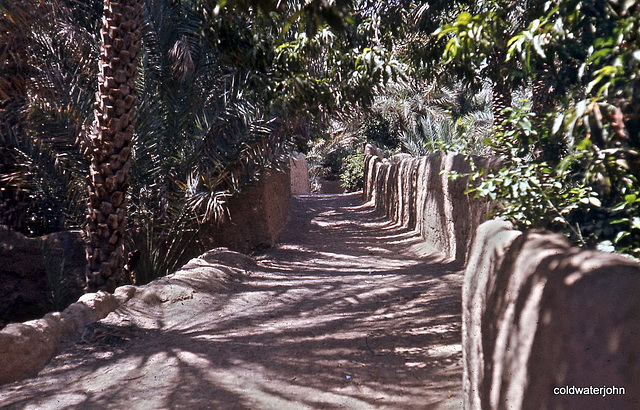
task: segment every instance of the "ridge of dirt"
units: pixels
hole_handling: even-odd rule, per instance
[[[417,234],[395,227],[375,213],[371,204],[362,204],[359,194],[339,195],[298,196],[293,198],[291,218],[277,246],[257,256],[255,267],[250,266],[241,280],[231,280],[225,287],[212,292],[200,291],[152,305],[133,299],[106,318],[88,327],[79,342],[67,343],[55,358],[35,377],[0,387],[0,407],[29,409],[88,408],[198,408],[251,409],[384,408],[393,409],[462,408],[461,317],[461,266],[428,249]]]

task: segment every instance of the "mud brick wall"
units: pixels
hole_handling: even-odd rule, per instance
[[[560,235],[534,230],[522,232],[511,230],[509,224],[503,221],[488,221],[480,226],[466,269],[463,290],[463,352],[464,370],[463,381],[465,409],[550,409],[597,408],[640,409],[640,263],[622,256],[574,248]],[[607,390],[593,394],[556,394],[567,388],[623,388],[625,394],[607,394]]]
[[[289,161],[291,186],[291,195],[309,194],[311,190],[311,186],[309,176],[309,170],[308,163],[303,153],[293,152],[290,157]]]
[[[27,237],[0,224],[0,328],[10,322],[31,320],[39,318],[55,308],[65,307],[77,300],[83,293],[86,264],[83,236],[79,231],[60,232],[33,238]]]
[[[466,264],[463,289],[463,326],[462,330],[464,409],[545,409],[600,408],[635,409],[640,407],[640,263],[627,257],[571,247],[564,237],[542,231],[516,231],[505,221],[486,221],[490,204],[464,195],[468,183],[464,178],[452,181],[448,177],[452,171],[465,172],[471,168],[463,156],[436,154],[418,158],[402,154],[384,160],[380,151],[371,146],[366,146],[364,199],[374,202],[377,209],[402,226],[419,231],[429,245]],[[556,394],[570,388],[593,388],[594,394]],[[497,165],[489,159],[473,158],[476,167],[493,167]],[[624,389],[624,394],[608,394],[602,387]]]
[[[452,181],[449,177],[451,172],[466,173],[471,170],[470,160],[477,168],[495,166],[495,160],[484,158],[471,158],[467,160],[463,155],[437,154],[416,158],[401,153],[389,159],[383,159],[381,152],[371,145],[367,145],[365,152],[365,183],[364,192],[365,200],[374,202],[377,210],[404,227],[418,231],[427,243],[436,249],[443,252],[449,257],[464,262],[477,227],[487,219],[490,203],[483,199],[476,199],[465,193],[468,187],[468,180],[464,177]]]
[[[280,232],[285,226],[289,213],[291,198],[291,183],[289,171],[268,171],[256,184],[230,199],[228,206],[229,213],[219,225],[210,227],[212,246],[226,247],[234,251],[245,253],[268,248],[274,245]]]
[[[77,339],[87,325],[103,318],[139,293],[145,303],[152,301],[164,301],[172,298],[171,291],[184,292],[182,288],[174,285],[162,289],[162,283],[183,277],[199,279],[195,282],[211,287],[224,286],[224,275],[218,275],[219,271],[224,272],[244,261],[243,256],[225,250],[215,249],[197,258],[193,259],[178,272],[141,287],[127,286],[118,287],[113,295],[103,292],[85,294],[61,312],[45,313],[52,306],[34,306],[25,318],[12,316],[12,320],[35,319],[20,323],[12,323],[0,329],[0,385],[35,374],[49,361],[63,341]],[[81,282],[86,264],[81,235],[74,233],[58,233],[45,238],[26,238],[0,226],[0,260],[4,263],[0,269],[0,279],[6,282],[0,303],[1,313],[12,313],[9,302],[19,301],[33,303],[40,301],[48,302],[46,295],[52,292],[46,278],[45,259],[43,255],[43,244],[60,258],[64,259],[66,268],[75,270]],[[230,200],[228,218],[212,230],[218,245],[245,252],[272,246],[287,220],[291,201],[291,183],[288,171],[280,172],[269,172],[257,184]],[[18,287],[21,292],[14,294],[13,289]],[[64,246],[72,250],[63,252]]]
[[[247,256],[218,247],[191,260],[178,271],[143,286],[135,286],[127,285],[118,287],[112,295],[102,291],[82,295],[79,299],[61,312],[48,313],[41,318],[20,323],[12,323],[0,330],[0,385],[18,380],[36,374],[49,362],[59,348],[62,342],[79,341],[86,326],[104,318],[121,307],[128,311],[146,312],[152,315],[156,307],[164,304],[177,303],[186,298],[192,298],[194,293],[217,293],[246,275],[246,271],[256,267],[255,260]]]

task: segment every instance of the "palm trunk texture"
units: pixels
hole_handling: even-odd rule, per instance
[[[505,109],[511,106],[511,93],[509,88],[503,82],[499,82],[494,84],[493,94],[492,101],[492,109],[494,116],[494,125],[498,126],[504,123],[508,118],[508,114],[504,112]]]
[[[125,0],[113,1],[105,0],[101,34],[101,55],[95,113],[95,127],[90,139],[90,154],[91,158],[87,223],[87,256],[88,262],[87,291],[104,290],[110,292],[125,281],[125,257],[124,242],[127,204],[126,193],[129,183],[129,173],[136,104],[135,85],[137,70],[137,58],[140,47],[140,29],[142,0]]]

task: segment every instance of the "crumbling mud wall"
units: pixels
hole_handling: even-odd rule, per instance
[[[428,244],[452,258],[465,262],[476,228],[487,219],[490,203],[483,199],[477,199],[465,193],[468,188],[468,178],[462,177],[451,181],[450,176],[452,172],[463,174],[471,170],[470,160],[478,168],[495,166],[495,160],[487,158],[467,158],[461,155],[437,154],[416,158],[403,153],[384,160],[380,151],[368,144],[365,150],[365,180],[364,195],[366,201],[373,201],[377,210],[382,212],[393,221],[407,228],[418,231]]]
[[[622,256],[573,248],[563,236],[539,231],[514,232],[504,221],[488,221],[480,226],[466,269],[463,290],[463,353],[464,369],[463,382],[465,409],[543,409],[596,408],[640,409],[640,263]]]
[[[105,318],[112,312],[118,313],[119,308],[136,310],[153,313],[160,306],[176,303],[200,293],[222,294],[231,284],[241,281],[248,271],[255,268],[255,261],[251,257],[217,247],[191,260],[178,271],[143,286],[129,285],[118,287],[112,295],[102,291],[83,295],[74,303],[61,312],[48,313],[43,318],[22,323],[10,324],[0,331],[0,384],[12,382],[35,374],[49,362],[63,341],[80,341],[86,326]]]
[[[290,167],[291,195],[311,194],[311,186],[309,176],[309,170],[308,163],[303,153],[293,152],[290,157],[289,163]]]
[[[418,158],[402,155],[383,160],[380,151],[368,145],[365,160],[365,199],[374,202],[377,208],[393,221],[420,232],[427,243],[466,264],[463,289],[463,397],[465,409],[497,409],[640,408],[640,268],[639,262],[626,257],[572,247],[564,237],[541,231],[516,231],[505,221],[485,221],[491,204],[464,196],[467,182],[463,179],[452,181],[447,177],[453,171],[466,172],[470,167],[463,157],[443,154]],[[475,158],[477,167],[495,167],[491,160]]]
[[[332,194],[332,195],[345,193],[345,189],[342,186],[342,182],[340,179],[336,180],[332,180],[320,179],[319,182],[319,188],[318,193],[321,194]]]
[[[244,261],[247,257],[228,250],[213,250],[191,261],[177,272],[141,287],[126,286],[118,288],[113,295],[103,292],[82,295],[79,299],[61,312],[44,314],[52,308],[49,296],[52,292],[47,276],[49,270],[63,264],[77,274],[81,283],[86,264],[81,237],[73,233],[55,234],[43,239],[26,238],[0,226],[0,260],[5,262],[0,269],[0,277],[3,281],[3,299],[0,303],[3,312],[9,312],[14,300],[38,303],[26,318],[10,317],[11,321],[28,319],[32,317],[45,317],[20,323],[12,323],[0,330],[0,384],[20,379],[34,374],[46,364],[55,353],[62,341],[77,339],[86,326],[105,317],[134,296],[146,303],[151,300],[163,303],[172,298],[170,294],[176,290],[190,292],[200,286],[223,288],[229,276],[226,272],[234,271],[240,275],[245,269],[236,269],[237,261]],[[211,232],[214,246],[223,246],[232,250],[245,253],[272,246],[286,223],[290,209],[291,193],[289,170],[280,172],[269,172],[256,184],[230,200],[229,214],[220,226],[212,227]],[[175,279],[184,284],[186,291],[175,284]],[[48,258],[49,254],[55,256],[55,260]],[[171,281],[172,286],[163,286]]]
[[[103,318],[131,296],[131,287],[122,287],[117,289],[114,295],[102,291],[81,296],[77,303],[72,304],[62,312],[47,313],[43,318],[20,323],[10,324],[0,331],[0,384],[17,380],[34,374],[47,364],[54,354],[62,341],[77,338],[81,333],[85,326]]]
[[[4,226],[0,226],[0,329],[8,322],[24,321],[39,318],[46,313],[56,309],[60,310],[76,301],[83,293],[86,264],[83,236],[79,231],[60,232],[33,238],[27,237]]]
[[[285,226],[289,213],[291,198],[291,184],[289,170],[277,172],[269,171],[254,185],[229,200],[228,207],[229,212],[219,224],[210,228],[210,235],[213,246],[222,246],[238,252],[247,253],[257,250],[269,248],[274,245],[280,232]]]

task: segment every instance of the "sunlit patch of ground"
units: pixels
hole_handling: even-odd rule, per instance
[[[223,293],[195,293],[192,298],[146,308],[134,304],[113,314],[97,326],[94,338],[79,344],[69,344],[38,376],[0,388],[0,407],[31,408],[248,408],[252,409],[379,408],[397,409],[461,408],[461,268],[437,253],[429,253],[416,235],[387,223],[356,195],[328,196],[303,196],[294,200],[291,222],[281,236],[281,244],[258,257],[258,268]]]

